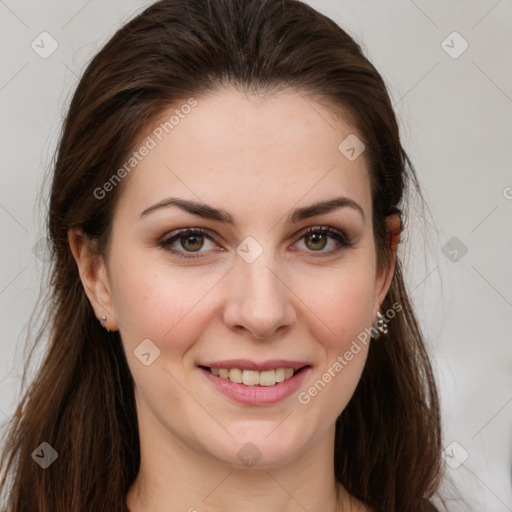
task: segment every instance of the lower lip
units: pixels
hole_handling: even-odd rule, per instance
[[[210,370],[203,368],[199,368],[202,372],[217,389],[225,395],[238,402],[254,406],[269,405],[277,403],[287,398],[299,389],[306,375],[311,371],[311,367],[305,367],[289,379],[271,386],[250,386],[232,382],[231,380],[213,375]]]

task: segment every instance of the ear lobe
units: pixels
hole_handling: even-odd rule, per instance
[[[390,288],[395,268],[397,248],[402,227],[400,216],[396,214],[390,214],[386,219],[387,228],[390,235],[389,244],[390,242],[390,258],[387,267],[378,270],[376,278],[376,300],[374,316],[383,302]]]
[[[117,330],[117,322],[113,305],[111,289],[105,263],[103,259],[95,250],[93,241],[88,238],[79,228],[73,228],[68,231],[68,240],[72,254],[76,262],[83,287],[97,318],[107,317],[107,322],[104,327],[111,331]]]

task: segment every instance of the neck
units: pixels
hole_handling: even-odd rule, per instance
[[[207,454],[198,452],[168,431],[154,416],[150,416],[152,424],[139,425],[141,454],[141,464],[137,478],[129,490],[126,501],[131,512],[166,512],[171,509],[192,512],[238,512],[242,509],[246,512],[302,512],[306,510],[341,511],[354,511],[355,502],[335,480],[333,455],[335,429],[334,425],[315,443],[292,460],[280,466],[266,467],[260,465],[239,469]]]

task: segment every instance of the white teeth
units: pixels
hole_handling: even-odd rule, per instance
[[[264,386],[271,386],[289,379],[294,375],[294,368],[278,368],[259,372],[259,371],[234,368],[230,369],[222,368],[210,368],[211,373],[221,378],[228,379],[235,383],[243,383],[244,385],[253,386],[257,385]]]
[[[264,371],[260,372],[260,376],[259,381],[260,386],[271,386],[275,384],[276,384],[276,374],[275,370],[266,370],[268,371]],[[293,369],[292,372],[293,374]]]
[[[243,370],[243,374],[242,378],[243,384],[248,385],[258,385],[259,383],[259,373],[261,372],[249,370]]]
[[[229,372],[229,380],[236,383],[242,383],[243,379],[242,371],[239,369],[230,369]]]

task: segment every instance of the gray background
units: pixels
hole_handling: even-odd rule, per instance
[[[441,394],[448,475],[454,480],[474,509],[496,512],[512,510],[512,376],[512,171],[512,0],[391,0],[309,0],[311,5],[334,19],[359,42],[388,85],[401,126],[403,142],[419,174],[430,213],[411,200],[410,232],[401,251],[407,265],[407,280],[434,358]],[[39,292],[45,253],[33,249],[43,235],[42,198],[44,174],[50,168],[63,114],[84,66],[121,24],[149,3],[140,1],[44,1],[0,0],[0,48],[2,63],[0,78],[1,125],[0,224],[3,241],[0,256],[0,419],[6,419],[13,411],[18,397],[19,377],[24,366],[22,350],[26,327]],[[45,59],[30,47],[34,40],[39,52],[51,50],[51,41],[38,36],[46,30],[59,46]]]

